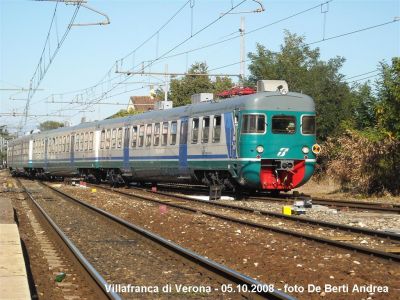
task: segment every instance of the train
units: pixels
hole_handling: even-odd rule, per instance
[[[316,143],[315,104],[311,97],[301,93],[289,92],[284,85],[272,82],[274,88],[267,88],[271,85],[266,81],[259,81],[256,93],[223,99],[202,101],[184,106],[162,110],[155,110],[125,117],[84,123],[74,126],[29,134],[10,141],[8,145],[7,158],[8,167],[13,175],[22,175],[34,178],[54,178],[77,177],[96,182],[107,181],[114,185],[137,183],[141,184],[178,183],[207,185],[213,190],[231,189],[235,191],[256,190],[278,193],[282,191],[289,191],[306,183],[311,177],[314,171],[317,155],[322,148]]]

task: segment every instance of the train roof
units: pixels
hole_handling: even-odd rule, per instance
[[[46,134],[55,134],[70,131],[78,131],[85,128],[97,128],[113,124],[127,124],[135,122],[146,123],[180,119],[185,116],[208,115],[220,114],[228,111],[239,110],[255,110],[286,111],[294,111],[315,112],[315,106],[312,98],[304,94],[291,92],[284,94],[277,92],[262,92],[249,95],[198,103],[199,104],[191,104],[165,110],[156,110],[145,112],[141,114],[128,116],[120,118],[109,119],[98,121],[81,123],[75,126],[60,128],[39,133],[36,133],[22,137],[20,139],[36,137]]]

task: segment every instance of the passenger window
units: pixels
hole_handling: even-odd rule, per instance
[[[87,131],[84,135],[84,151],[87,151],[88,149],[88,135]]]
[[[79,145],[80,151],[83,151],[84,139],[84,133],[81,133],[80,138],[80,147]]]
[[[143,125],[142,124],[139,128],[139,135],[138,146],[141,147],[144,145],[144,136],[145,126]]]
[[[111,131],[112,130],[108,129],[106,131],[106,149],[109,149],[111,144],[110,141],[111,143]]]
[[[154,140],[153,144],[154,146],[158,146],[160,142],[160,123],[156,123],[154,129]]]
[[[137,126],[133,126],[132,129],[132,133],[131,144],[132,148],[135,148],[137,143]]]
[[[173,121],[172,123],[171,121],[171,138],[170,143],[171,145],[175,145],[176,144],[177,128],[177,121]]]
[[[93,140],[94,134],[95,133],[91,132],[89,134],[89,139],[88,144],[89,142],[88,149],[89,150],[93,150],[93,146],[94,138]]]
[[[164,122],[162,126],[162,144],[163,146],[167,145],[168,137],[168,130],[169,124],[168,122]]]
[[[75,151],[79,151],[79,134],[75,134]]]
[[[315,116],[303,116],[302,119],[302,123],[301,125],[303,134],[315,134],[316,130],[315,120]]]
[[[194,118],[192,121],[192,143],[196,143],[198,142],[199,128],[199,118]]]
[[[117,134],[117,147],[120,148],[121,148],[122,144],[122,128],[119,128]]]
[[[272,133],[277,134],[294,134],[296,130],[296,125],[295,121],[296,121],[294,116],[289,116],[282,115],[278,116],[273,116],[272,119]]]
[[[259,114],[244,114],[242,117],[242,127],[241,132],[245,134],[252,133],[265,133],[265,115]]]
[[[209,137],[210,119],[210,117],[203,117],[202,126],[202,143],[208,143]]]
[[[111,146],[114,150],[116,146],[116,129],[112,129],[111,145]]]
[[[104,149],[105,143],[105,130],[103,130],[102,129],[101,134],[100,149]]]
[[[148,124],[146,127],[146,147],[151,146],[152,129],[152,124]]]
[[[221,123],[221,116],[214,116],[213,121],[213,143],[219,142],[220,141]]]
[[[70,135],[68,135],[66,139],[66,151],[69,152],[70,152]],[[41,145],[44,146],[44,144]]]

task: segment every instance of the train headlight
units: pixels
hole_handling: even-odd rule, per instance
[[[321,146],[318,144],[314,144],[312,147],[312,152],[315,154],[319,154],[321,151]]]
[[[257,153],[261,153],[260,154],[264,152],[264,147],[261,145],[257,146],[256,149]]]
[[[309,147],[305,146],[302,147],[302,151],[304,154],[308,154],[310,150]]]

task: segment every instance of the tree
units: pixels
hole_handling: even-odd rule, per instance
[[[320,59],[320,53],[318,48],[312,50],[304,41],[304,37],[293,34],[286,31],[283,45],[281,45],[280,52],[273,52],[269,50],[261,44],[257,44],[256,52],[248,55],[251,61],[249,68],[251,74],[247,80],[255,86],[257,80],[266,79],[282,79],[287,81],[289,86],[289,90],[300,92],[310,95],[314,99],[316,104],[317,120],[317,135],[320,140],[325,140],[330,135],[339,133],[341,129],[340,124],[352,118],[352,106],[353,104],[351,90],[347,84],[341,80],[345,77],[338,72],[346,59],[341,57],[337,57],[324,61]]]
[[[381,73],[381,78],[377,81],[378,97],[378,104],[376,110],[376,114],[378,125],[388,136],[393,137],[400,141],[400,57],[394,57],[392,60],[392,65],[382,62],[380,67]]]
[[[213,92],[213,86],[209,76],[186,75],[181,79],[172,79],[170,85],[170,97],[173,102],[174,106],[180,106],[185,105],[190,103],[190,98],[192,94],[204,92]],[[188,71],[189,74],[203,74],[207,73],[208,66],[203,62],[197,62],[192,65]]]
[[[64,124],[60,122],[54,121],[46,121],[42,123],[40,123],[39,128],[42,131],[46,131],[59,128],[62,127],[64,127]]]
[[[131,115],[135,115],[143,112],[132,109],[126,110],[127,109],[122,109],[116,113],[105,119],[110,119],[124,117]]]
[[[376,118],[375,113],[377,105],[377,100],[374,94],[370,85],[367,82],[356,86],[353,90],[353,94],[354,98],[353,102],[354,104],[353,109],[353,113],[354,121],[352,127],[358,130],[363,130],[369,128],[373,128],[376,124]]]
[[[190,104],[191,95],[199,93],[213,93],[215,94],[228,89],[232,88],[234,84],[230,78],[226,77],[216,77],[215,81],[212,81],[209,76],[186,75],[182,78],[178,79],[172,79],[170,83],[170,87],[168,95],[168,99],[173,101],[174,107]],[[192,65],[188,71],[189,74],[208,74],[208,69],[206,62],[197,62]],[[156,93],[156,97],[162,99],[164,98],[164,91],[161,89],[157,89]]]

